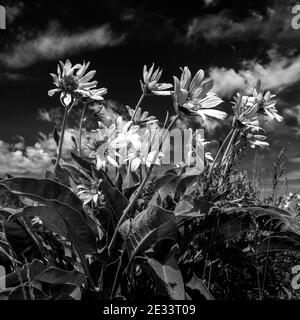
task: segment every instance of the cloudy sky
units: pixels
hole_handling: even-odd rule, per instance
[[[100,84],[108,88],[107,98],[133,107],[139,97],[139,78],[144,64],[156,63],[164,69],[164,82],[172,81],[172,76],[181,74],[179,68],[186,65],[195,73],[200,67],[215,80],[215,90],[228,102],[236,91],[242,91],[260,77],[265,87],[278,95],[278,112],[285,117],[284,123],[271,125],[267,127],[271,148],[269,152],[259,152],[260,165],[269,172],[282,147],[286,148],[286,164],[289,174],[289,183],[292,191],[300,191],[300,89],[300,30],[294,30],[291,25],[293,16],[292,8],[298,1],[280,0],[231,1],[219,0],[204,0],[179,2],[151,0],[145,4],[141,1],[113,0],[89,1],[78,2],[72,1],[19,1],[7,0],[0,3],[6,7],[7,15],[7,30],[0,30],[0,100],[1,106],[0,129],[0,139],[4,151],[7,142],[11,142],[14,135],[22,135],[30,146],[36,142],[37,131],[50,132],[52,127],[36,119],[37,109],[47,109],[58,105],[58,100],[48,97],[47,92],[51,87],[50,72],[55,72],[57,61],[70,58],[72,62],[80,62],[84,59],[90,61],[97,73],[96,77]],[[161,119],[167,109],[171,111],[171,103],[166,97],[161,100],[150,98],[145,101],[143,106]],[[219,137],[225,134],[226,129],[222,124],[212,123],[207,130],[208,137]],[[230,114],[229,102],[222,107]],[[248,157],[248,164],[252,161]]]

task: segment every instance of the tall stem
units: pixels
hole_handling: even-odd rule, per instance
[[[172,121],[165,132],[162,138],[162,140],[150,166],[148,173],[145,176],[142,182],[136,192],[133,198],[129,204],[124,211],[120,219],[119,220],[112,238],[110,243],[108,247],[108,253],[110,254],[112,248],[115,242],[118,232],[119,229],[121,225],[138,199],[140,195],[140,194],[144,187],[153,170],[156,160],[159,154],[165,140],[167,136],[168,132],[175,122],[178,120],[179,116],[177,114],[176,116]]]
[[[226,160],[227,156],[228,157],[230,150],[231,146],[234,142],[234,138],[235,139],[238,132],[238,130],[236,127],[233,132],[229,143],[228,144],[223,156],[222,160]]]
[[[82,113],[81,116],[79,129],[78,146],[78,155],[80,158],[81,154],[81,148],[82,132],[83,126],[84,116],[86,109],[86,103],[83,103]]]
[[[66,122],[68,114],[68,110],[74,105],[74,100],[72,104],[70,105],[72,106],[66,106],[65,109],[63,120],[61,134],[58,149],[57,156],[54,168],[54,172],[55,172],[58,166],[61,156],[63,143],[65,130],[66,126]]]
[[[143,89],[143,92],[135,108],[134,113],[131,119],[133,121],[138,109],[140,106],[145,96],[145,92]]]
[[[231,129],[231,131],[229,133],[226,137],[218,151],[216,156],[215,157],[215,158],[211,167],[210,168],[208,175],[208,177],[210,177],[214,167],[215,167],[217,161],[221,153],[224,148],[230,137],[233,132],[234,129]]]
[[[236,137],[239,131],[237,128],[235,129],[234,129],[233,133],[227,147],[222,160],[226,161],[227,157],[228,157],[231,151],[230,149],[233,144],[234,144]],[[224,173],[222,175],[222,180],[226,175],[228,170],[229,164],[229,163],[227,160],[225,167]]]

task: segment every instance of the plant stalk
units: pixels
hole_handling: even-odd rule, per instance
[[[208,179],[211,176],[213,169],[215,166],[219,157],[221,154],[221,153],[229,139],[234,130],[235,129],[231,129],[231,130],[227,136],[226,137],[222,144],[217,153],[217,155],[216,155],[211,167],[210,168],[208,175]]]
[[[231,147],[234,143],[237,135],[239,131],[236,127],[233,132],[229,143],[224,153],[222,160],[223,163],[223,161],[225,162],[229,155],[231,151],[230,149]],[[229,162],[226,162],[225,167],[224,174],[223,172],[222,177],[225,177],[227,173],[229,164]]]
[[[141,184],[137,190],[132,200],[126,208],[123,213],[120,219],[119,220],[112,238],[110,243],[108,247],[108,254],[110,254],[112,248],[115,242],[118,232],[119,229],[121,225],[130,211],[133,207],[135,203],[138,199],[146,183],[152,172],[157,158],[164,142],[167,136],[167,134],[170,129],[177,120],[178,120],[179,116],[177,115],[172,121],[162,137],[162,140],[156,153],[154,157],[151,165],[148,172],[145,176]]]
[[[78,144],[78,155],[80,158],[81,154],[81,147],[82,135],[83,125],[84,117],[87,105],[85,104],[87,103],[83,103],[82,113],[81,116],[79,129]]]
[[[139,108],[141,104],[144,99],[145,95],[145,91],[143,89],[143,92],[135,108],[134,113],[131,119],[131,121],[133,121],[138,109]]]
[[[230,151],[230,148],[234,141],[234,139],[235,139],[238,132],[238,130],[236,127],[233,131],[231,138],[224,153],[222,160],[226,160],[226,158],[227,158]]]
[[[74,105],[75,99],[69,108],[69,106],[64,107],[66,108],[65,109],[63,120],[61,134],[58,149],[57,156],[54,168],[54,172],[55,172],[59,164],[60,158],[61,158],[62,150],[63,143],[65,130],[66,126],[66,122],[68,114],[69,109]]]

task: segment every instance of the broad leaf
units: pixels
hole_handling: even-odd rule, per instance
[[[61,284],[63,285],[58,285],[51,287],[51,299],[49,300],[81,300],[81,292],[80,287],[77,286],[73,284]]]
[[[155,179],[154,183],[153,181],[154,186],[153,189],[153,193],[157,191],[161,188],[175,180],[177,177],[178,179],[178,175],[174,173],[167,173],[160,177]]]
[[[215,300],[211,293],[210,292],[201,279],[198,279],[194,274],[193,276],[189,282],[187,284],[186,282],[186,287],[187,287],[192,290],[196,290],[200,292],[205,298],[207,300]]]
[[[125,210],[129,203],[128,199],[121,193],[119,189],[112,185],[112,184],[106,175],[101,171],[97,171],[97,174],[102,180],[100,184],[100,188],[106,199],[110,205],[114,213],[117,220],[122,216],[124,210]]]
[[[120,227],[119,231],[128,244],[127,248],[128,248],[130,256],[129,264],[135,256],[143,252],[160,241],[165,239],[176,240],[177,232],[175,221],[175,216],[174,212],[165,210],[163,208],[153,205],[152,205],[140,213],[133,219],[127,219]]]
[[[41,282],[46,283],[50,285],[71,284],[81,287],[80,286],[84,283],[85,279],[85,274],[77,271],[67,271],[60,269],[56,267],[48,267],[48,268],[44,270],[33,278],[32,280]]]
[[[160,294],[168,296],[172,300],[185,300],[185,292],[183,279],[179,268],[173,252],[171,252],[161,263],[155,259],[151,258],[147,260],[148,267],[146,266],[145,270],[154,280],[155,284],[159,290]]]
[[[18,195],[16,195],[9,190],[8,188],[3,185],[1,185],[2,181],[0,181],[0,207],[6,208],[17,209],[22,207],[23,205],[22,201],[20,200]]]
[[[179,201],[181,196],[183,195],[187,188],[193,184],[197,181],[199,177],[199,173],[197,174],[184,173],[178,180],[178,182],[177,182],[175,191],[174,196],[175,201]]]
[[[53,206],[47,206],[27,207],[22,211],[17,214],[10,217],[10,220],[16,219],[23,216],[39,217],[46,225],[50,231],[57,233],[67,238],[84,254],[93,254],[97,251],[96,238],[94,233],[84,218],[77,211],[72,208],[62,204],[57,203]]]
[[[202,199],[195,199],[189,195],[185,195],[182,199],[176,206],[174,211],[175,213],[176,219],[176,223],[179,228],[182,223],[183,223],[188,220],[205,216],[213,206],[214,204]]]
[[[71,152],[71,156],[74,163],[78,165],[83,169],[91,174],[91,168],[93,165],[93,163],[82,158],[76,155],[75,153]]]
[[[3,277],[4,278],[6,288],[13,287],[20,284],[20,280],[19,278],[21,277],[23,282],[27,282],[28,278],[27,277],[28,273],[26,265],[24,265],[21,270],[21,271],[18,276],[18,274],[17,270]],[[35,259],[30,263],[29,264],[29,270],[30,278],[32,279],[40,273],[46,268],[42,262],[39,260]],[[0,283],[3,279],[1,278],[0,278]]]
[[[55,175],[59,182],[64,185],[68,187],[70,187],[70,177],[68,171],[64,169],[59,165],[58,165],[55,170]]]
[[[69,165],[62,165],[61,167],[66,170],[71,178],[77,185],[82,184],[82,182],[90,183],[89,182],[89,181],[87,173],[83,173],[85,172],[81,170],[76,168],[75,166],[71,165],[67,164]]]
[[[15,288],[10,292],[8,301],[9,300],[33,300],[31,297],[29,286],[30,285],[26,284],[22,286],[21,285]],[[49,296],[47,294],[40,290],[34,287],[32,287],[31,290],[32,291],[34,296],[34,300],[48,300],[49,298]],[[25,298],[24,296],[24,292],[26,296]]]
[[[0,185],[2,184],[15,194],[24,196],[39,202],[47,204],[57,203],[61,203],[69,206],[75,209],[79,212],[82,212],[82,203],[80,199],[66,186],[52,180],[48,179],[21,178],[20,178],[14,178],[1,181]]]
[[[63,218],[57,213],[54,207],[42,206],[38,206],[32,207],[28,206],[14,214],[10,216],[7,220],[9,221],[13,221],[19,218],[26,217],[38,217],[42,220],[45,225],[47,229],[54,233],[58,234],[66,238],[68,238],[68,230],[65,223]]]
[[[39,248],[33,237],[30,233],[25,227],[22,222],[18,221],[4,221],[2,222],[6,240],[10,246],[13,250],[16,255],[20,258],[23,256],[25,256],[31,260],[34,257],[40,257]]]

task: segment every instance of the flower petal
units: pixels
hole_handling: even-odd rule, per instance
[[[204,77],[204,71],[201,69],[200,69],[193,78],[190,85],[190,90],[192,93],[195,92],[196,89],[200,87]]]
[[[139,167],[141,163],[141,159],[139,158],[134,158],[131,162],[130,169],[131,167],[131,171],[136,171]]]
[[[221,120],[224,120],[227,116],[228,115],[224,112],[219,110],[213,109],[202,109],[197,111],[197,113],[205,120],[207,116],[213,118]]]
[[[59,88],[55,88],[57,89],[53,89],[48,91],[48,94],[51,98],[56,92],[60,92],[63,91]]]
[[[191,73],[188,67],[185,66],[182,72],[180,82],[180,87],[183,89],[188,90],[189,85],[191,80]]]

